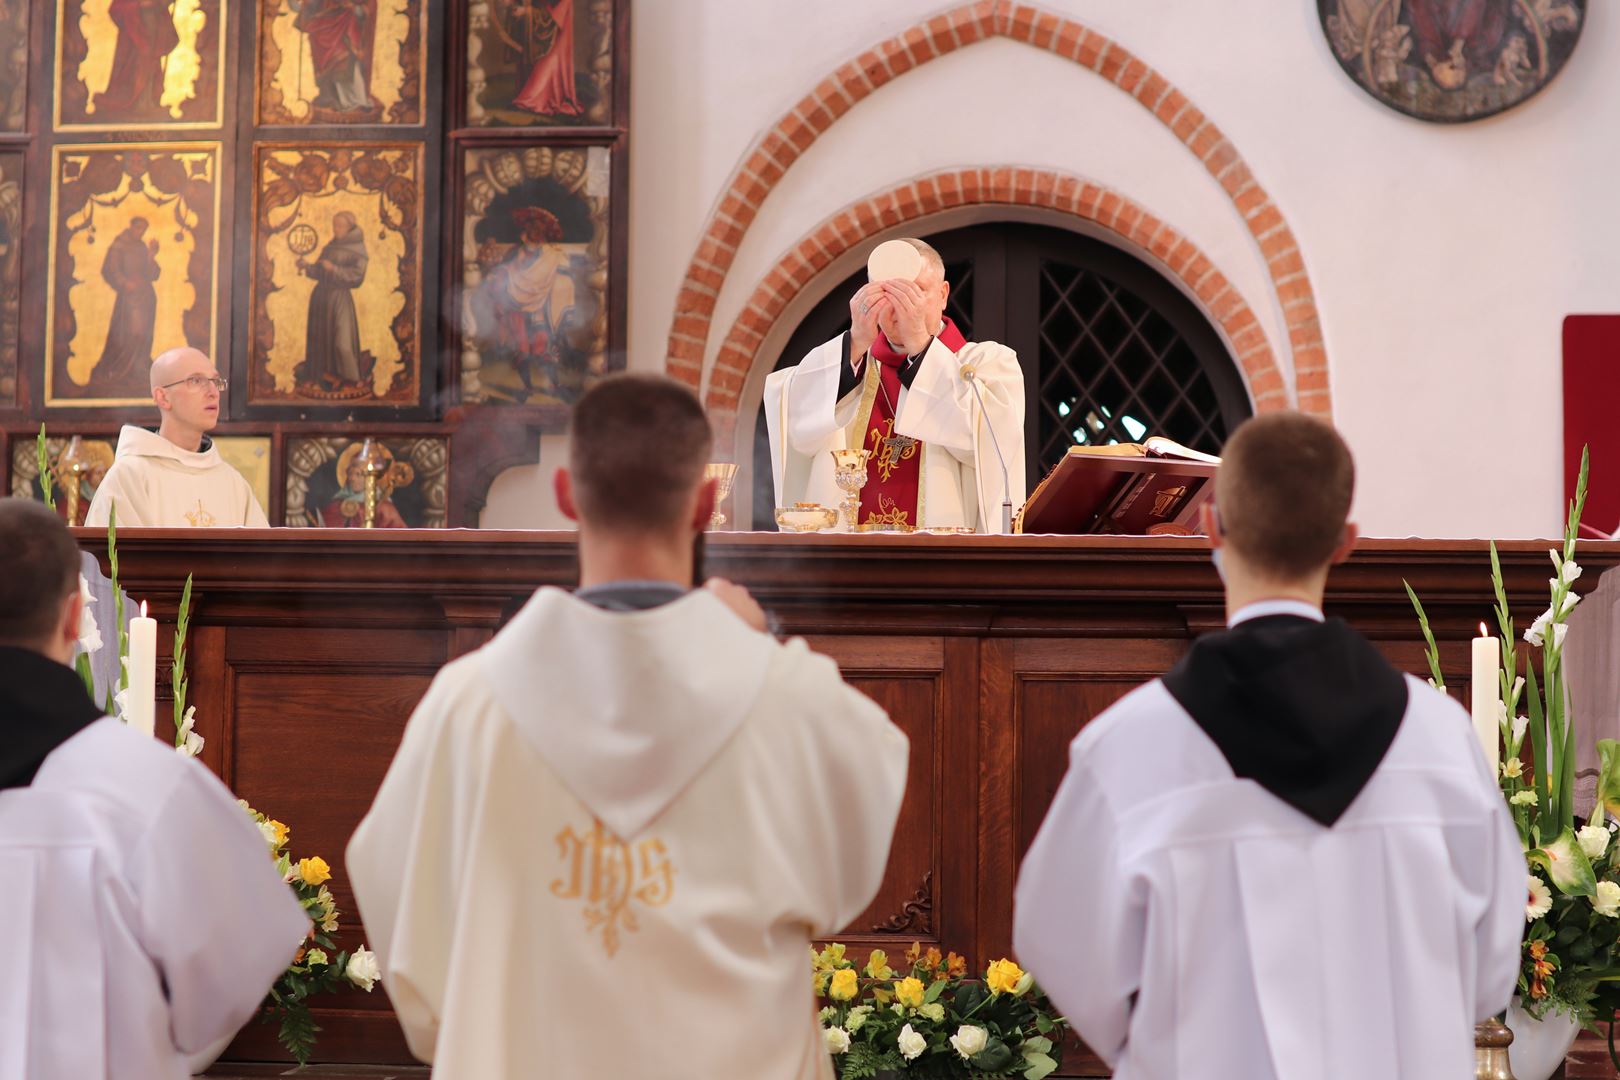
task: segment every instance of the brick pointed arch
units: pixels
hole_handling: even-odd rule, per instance
[[[1259,321],[1239,290],[1188,238],[1126,196],[1082,178],[1033,168],[996,167],[938,171],[850,204],[803,236],[762,280],[726,336],[719,352],[705,402],[716,428],[716,446],[725,447],[733,442],[740,394],[771,328],[794,297],[840,256],[878,234],[917,219],[964,206],[1005,205],[1048,210],[1082,219],[1146,252],[1190,291],[1217,325],[1233,350],[1258,413],[1289,407],[1283,377]]]
[[[1330,419],[1332,410],[1327,358],[1311,281],[1291,228],[1223,131],[1160,73],[1110,38],[1063,16],[1011,0],[979,0],[948,10],[883,41],[835,70],[773,125],[738,165],[708,222],[679,291],[668,346],[666,372],[696,388],[701,384],[715,305],[741,242],[773,187],[816,140],[850,108],[887,82],[954,50],[997,36],[1055,53],[1115,84],[1165,124],[1223,187],[1262,252],[1289,336],[1297,401],[1300,409]],[[736,375],[723,348],[714,377],[728,380]],[[1125,199],[1109,192],[1121,205],[1098,210],[1118,221]],[[765,280],[765,285],[780,284],[788,272],[780,265]],[[1260,390],[1251,385],[1258,405]]]

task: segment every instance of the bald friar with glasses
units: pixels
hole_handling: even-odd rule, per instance
[[[221,457],[208,432],[217,425],[227,382],[207,355],[191,347],[167,351],[153,361],[151,372],[152,397],[162,416],[156,432],[128,424],[121,429],[114,463],[95,492],[84,524],[91,526],[106,526],[115,503],[117,525],[159,527],[268,527],[266,516],[245,479]]]

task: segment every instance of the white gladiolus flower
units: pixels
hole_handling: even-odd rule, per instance
[[[1552,643],[1555,648],[1562,649],[1568,630],[1567,624],[1561,623],[1556,623],[1551,627],[1552,633]]]
[[[1581,596],[1571,591],[1565,595],[1559,610],[1559,618],[1566,618],[1572,611],[1581,599]]]
[[[1571,584],[1581,576],[1582,572],[1582,568],[1572,559],[1564,562],[1560,573],[1560,577],[1565,585]]]
[[[1549,886],[1535,875],[1528,875],[1528,898],[1525,911],[1526,922],[1531,922],[1547,914],[1552,904],[1552,898]]]
[[[1599,881],[1596,886],[1596,894],[1591,900],[1594,911],[1600,915],[1611,918],[1620,917],[1620,884],[1610,881]]]
[[[199,754],[205,743],[204,738],[194,732],[195,714],[195,706],[188,706],[180,727],[180,739],[176,749],[184,756],[194,757]]]
[[[380,970],[374,953],[371,952],[362,944],[350,957],[345,974],[350,982],[368,992],[372,990],[375,983],[380,977]]]
[[[114,717],[121,723],[128,724],[129,696],[129,691],[127,687],[116,692],[113,697],[114,705]]]
[[[958,1054],[965,1060],[982,1051],[988,1043],[988,1034],[985,1028],[972,1025],[962,1025],[949,1041]]]
[[[92,653],[97,651],[104,645],[91,608],[95,601],[87,580],[82,573],[79,578],[81,596],[84,602],[81,613],[77,634],[79,646],[84,653]]]
[[[897,1046],[905,1060],[913,1060],[922,1054],[927,1048],[926,1039],[915,1031],[909,1023],[902,1028],[897,1037]]]
[[[1549,608],[1534,620],[1530,627],[1525,630],[1523,637],[1526,642],[1535,647],[1543,647],[1545,629],[1551,621],[1551,612]]]
[[[1512,737],[1515,745],[1520,744],[1527,730],[1529,720],[1527,715],[1520,715],[1513,720],[1512,725]]]
[[[847,1052],[851,1042],[848,1032],[840,1027],[822,1029],[826,1046],[829,1052],[834,1055],[839,1055]]]
[[[1590,860],[1602,857],[1607,849],[1610,837],[1609,831],[1601,825],[1590,824],[1581,828],[1577,834],[1577,840],[1582,850]]]

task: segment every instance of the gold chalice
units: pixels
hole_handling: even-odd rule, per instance
[[[738,464],[726,463],[710,463],[705,466],[705,478],[716,480],[714,505],[709,524],[710,529],[718,528],[726,523],[727,518],[721,507],[732,490],[738,468]]]
[[[853,531],[857,528],[859,512],[859,493],[867,481],[867,463],[872,451],[862,448],[831,449],[835,465],[835,482],[846,495],[842,508],[847,526]]]

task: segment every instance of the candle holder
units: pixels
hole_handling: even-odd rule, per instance
[[[362,526],[367,529],[375,528],[376,513],[378,502],[378,482],[382,475],[388,470],[390,463],[387,457],[374,442],[371,438],[366,437],[356,461],[363,473],[363,490],[364,504]]]
[[[83,479],[93,466],[81,436],[75,434],[64,449],[59,454],[53,470],[64,489],[66,500],[66,518],[69,525],[80,525],[80,513]]]
[[[1515,1080],[1509,1058],[1509,1047],[1515,1037],[1512,1032],[1499,1018],[1493,1017],[1475,1025],[1476,1067],[1475,1080]]]
[[[738,464],[726,463],[710,463],[705,466],[705,478],[715,480],[714,506],[709,523],[710,530],[718,528],[726,523],[727,518],[722,509],[723,502],[731,493],[738,468]]]
[[[867,463],[872,451],[863,448],[831,449],[835,465],[835,478],[837,485],[845,494],[842,510],[847,527],[853,532],[857,527],[859,514],[860,492],[867,482]]]

